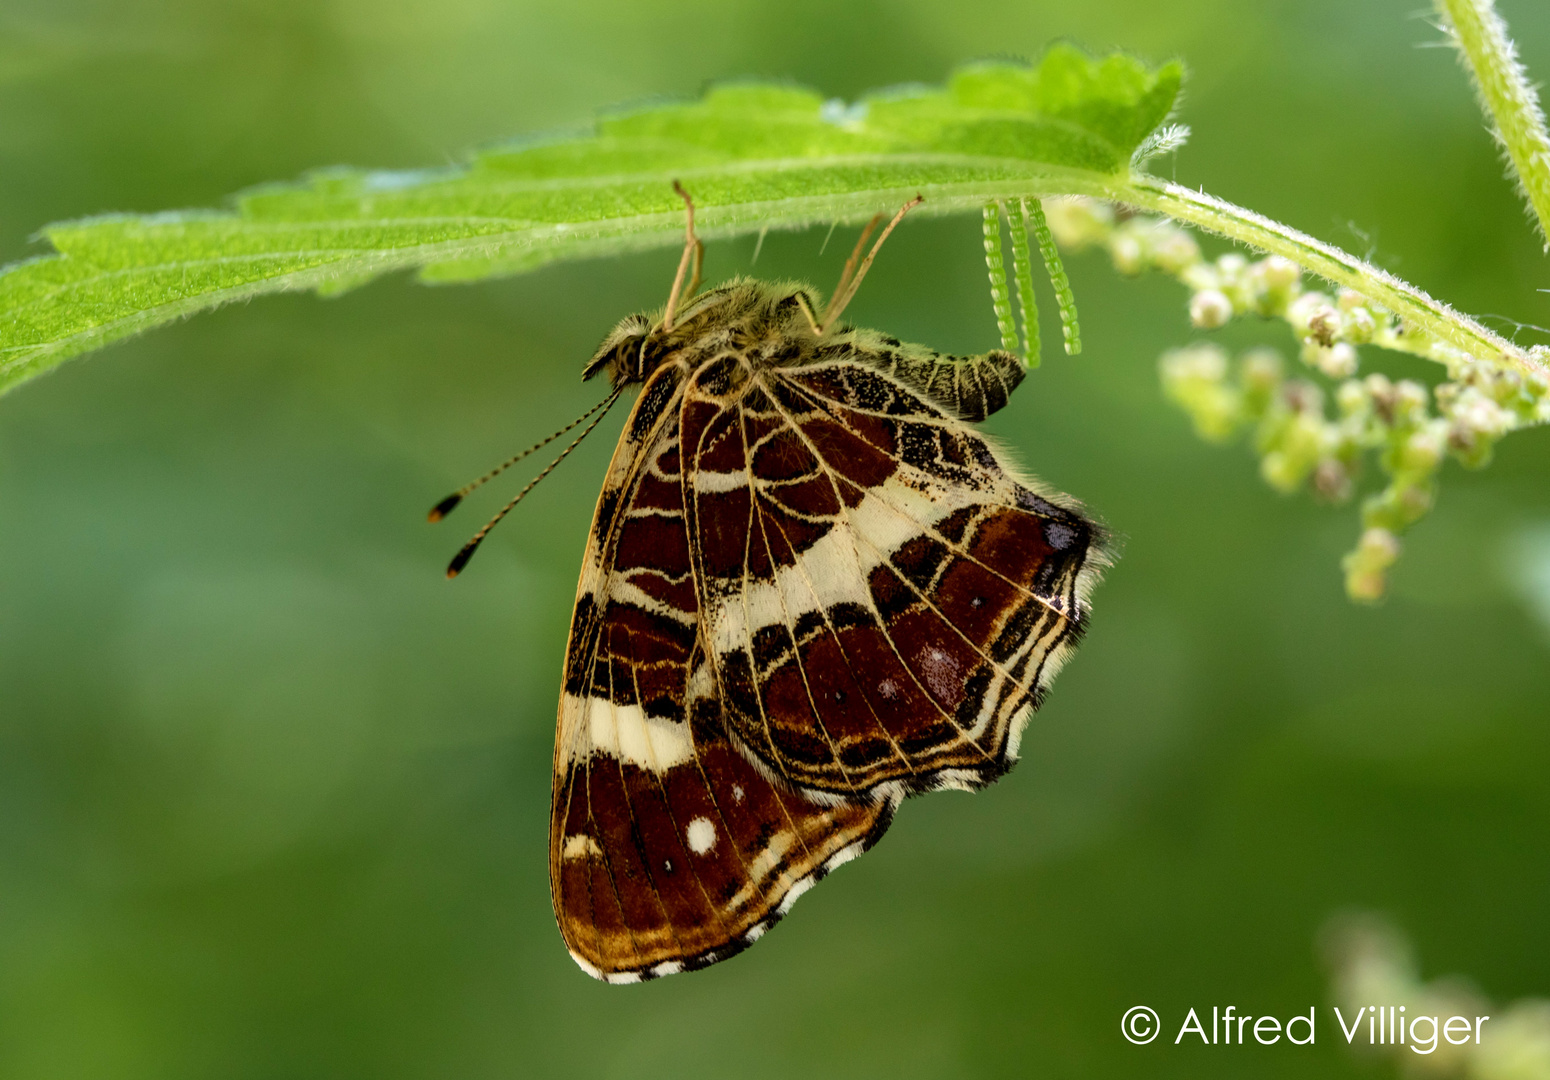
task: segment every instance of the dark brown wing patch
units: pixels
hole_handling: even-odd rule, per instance
[[[588,761],[569,763],[563,786],[566,798],[556,804],[551,839],[551,872],[558,920],[571,954],[589,975],[617,983],[637,981],[715,963],[752,944],[787,912],[797,898],[832,869],[867,850],[887,829],[895,803],[887,799],[821,805],[761,773],[729,740],[714,713],[714,698],[700,703],[701,719],[691,726],[692,758],[660,770],[599,751]]]

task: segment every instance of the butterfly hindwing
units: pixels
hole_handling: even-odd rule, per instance
[[[797,368],[759,368],[729,358],[698,370],[686,390],[682,424],[688,517],[706,641],[717,668],[728,729],[777,773],[806,788],[849,797],[881,790],[904,792],[943,786],[976,787],[996,778],[1013,762],[1021,724],[1083,624],[1083,589],[1097,559],[1098,528],[1074,509],[1058,505],[1018,480],[982,437],[896,378],[831,350],[829,359]]]
[[[888,826],[894,803],[883,796],[816,802],[757,768],[725,732],[717,681],[698,641],[699,613],[683,511],[678,438],[679,372],[668,369],[644,389],[617,451],[598,508],[573,620],[557,737],[550,845],[551,886],[557,919],[572,954],[589,974],[615,982],[629,982],[712,963],[752,943],[814,880],[874,842]]]

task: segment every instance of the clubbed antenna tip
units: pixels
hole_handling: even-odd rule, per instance
[[[462,501],[462,494],[455,493],[448,496],[436,504],[430,511],[428,515],[428,522],[435,523],[441,521]]]
[[[509,502],[461,549],[448,566],[447,577],[454,578],[461,572],[490,531],[571,453],[601,422],[611,405],[618,400],[625,387],[621,386],[615,390],[603,401],[548,441],[569,430],[588,416],[597,413],[596,418],[552,461]],[[466,492],[477,486],[478,482],[445,499],[431,511],[431,520],[435,521],[453,508]]]
[[[447,568],[446,577],[450,579],[455,578],[466,566],[472,557],[479,544],[479,540],[475,540],[467,545],[454,556]]]

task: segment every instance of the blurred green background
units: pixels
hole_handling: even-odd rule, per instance
[[[1385,606],[1348,605],[1336,564],[1356,536],[1355,514],[1271,494],[1247,451],[1203,446],[1156,389],[1158,352],[1189,340],[1183,290],[1166,280],[1121,281],[1097,254],[1072,260],[1087,353],[1047,360],[992,425],[1045,480],[1088,501],[1125,539],[1125,554],[1097,595],[1093,631],[1029,730],[1021,766],[992,790],[911,801],[879,848],[814,891],[767,941],[728,964],[636,988],[595,985],[567,958],[549,914],[545,848],[551,742],[565,625],[594,498],[621,412],[501,529],[456,584],[441,571],[486,506],[432,529],[422,517],[435,498],[596,401],[577,369],[621,314],[661,303],[678,253],[669,251],[439,290],[392,278],[331,302],[297,295],[237,306],[109,349],[0,400],[0,1078],[811,1077],[1385,1075],[1350,1057],[1328,1019],[1314,1047],[1175,1048],[1171,1034],[1188,1006],[1285,1015],[1328,1000],[1313,938],[1330,913],[1352,906],[1388,911],[1415,939],[1427,973],[1465,971],[1498,1000],[1550,991],[1550,430],[1510,437],[1487,472],[1446,471],[1439,509],[1412,533]],[[1034,53],[1056,36],[1191,64],[1185,112],[1195,139],[1160,170],[1357,250],[1465,309],[1550,324],[1549,275],[1455,61],[1409,0],[894,0],[572,0],[6,0],[0,12],[0,261],[28,257],[41,223],[95,212],[214,205],[235,189],[333,163],[400,168],[445,163],[480,141],[585,122],[596,108],[749,74],[790,77],[842,97],[894,81],[935,81],[965,58]],[[903,227],[850,310],[857,322],[953,351],[994,345],[977,221],[964,217]],[[768,237],[756,270],[832,283],[848,245],[817,230]],[[1502,0],[1534,73],[1550,76],[1550,6]],[[1134,1048],[1117,1031],[1121,1012],[1143,1002],[1163,1012],[1168,1037]],[[750,241],[711,245],[710,277],[749,270]],[[1227,341],[1288,343],[1280,323],[1234,327]],[[1430,376],[1423,363],[1369,355],[1378,369]]]

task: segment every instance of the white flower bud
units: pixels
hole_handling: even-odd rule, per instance
[[[1401,450],[1398,463],[1401,469],[1408,472],[1431,473],[1440,465],[1447,446],[1447,422],[1439,422],[1413,433],[1405,442]]]
[[[1208,289],[1219,289],[1222,284],[1219,273],[1213,263],[1203,261],[1187,267],[1180,275],[1180,280],[1191,289],[1197,291]]]
[[[1395,411],[1397,416],[1409,418],[1425,412],[1429,399],[1428,391],[1424,385],[1412,380],[1401,380],[1395,387]]]
[[[1271,255],[1260,262],[1260,272],[1267,287],[1278,290],[1288,290],[1300,282],[1301,270],[1294,262],[1281,256]]]
[[[1191,379],[1219,382],[1226,378],[1228,367],[1228,356],[1222,349],[1212,344],[1202,344],[1168,352],[1160,359],[1164,377],[1174,380]]]
[[[1224,280],[1231,282],[1241,278],[1248,266],[1248,261],[1246,257],[1236,252],[1221,255],[1216,261],[1218,269]]]
[[[1140,274],[1145,267],[1145,252],[1139,238],[1130,229],[1115,232],[1110,242],[1110,253],[1116,270],[1122,274],[1132,276]]]
[[[1201,329],[1215,329],[1225,325],[1233,316],[1233,304],[1224,292],[1209,288],[1196,293],[1192,296],[1189,307],[1191,321],[1194,326]]]
[[[1245,353],[1241,359],[1240,378],[1246,389],[1261,392],[1267,392],[1274,389],[1282,379],[1283,363],[1281,355],[1273,349],[1266,347],[1260,347]]]
[[[1321,351],[1319,369],[1332,379],[1345,379],[1355,374],[1358,368],[1358,353],[1354,346],[1345,342],[1338,342],[1331,347]]]
[[[1159,368],[1165,394],[1189,413],[1199,435],[1211,441],[1220,441],[1229,437],[1244,419],[1242,393],[1227,382],[1228,360],[1226,352],[1213,344],[1198,344],[1169,352],[1160,357]]]
[[[1343,415],[1351,416],[1365,412],[1369,404],[1369,396],[1362,382],[1353,379],[1341,383],[1336,392],[1336,400],[1338,407]]]
[[[1109,204],[1083,197],[1045,199],[1043,204],[1049,226],[1060,247],[1076,251],[1104,242],[1113,228],[1113,211]]]
[[[1319,417],[1322,421],[1323,405],[1323,392],[1317,384],[1304,380],[1290,380],[1283,386],[1283,398],[1288,408],[1297,413]]]
[[[1343,502],[1351,496],[1353,489],[1352,477],[1343,463],[1333,458],[1325,458],[1318,463],[1313,474],[1313,486],[1318,495],[1331,502]]]
[[[1497,371],[1491,388],[1492,396],[1500,403],[1507,404],[1520,395],[1524,387],[1524,381],[1521,375],[1513,370],[1508,369]]]
[[[1288,308],[1286,316],[1297,338],[1303,339],[1314,335],[1314,325],[1317,320],[1322,325],[1338,325],[1338,313],[1326,295],[1316,292],[1307,292],[1298,297]]]
[[[1362,344],[1370,342],[1377,331],[1378,325],[1375,316],[1365,307],[1358,307],[1346,312],[1344,336],[1353,343]]]
[[[1400,542],[1395,534],[1384,528],[1371,528],[1364,531],[1359,542],[1358,550],[1364,554],[1377,557],[1390,564],[1399,557],[1401,549]]]
[[[1397,396],[1393,383],[1385,376],[1379,373],[1375,373],[1363,379],[1363,385],[1366,390],[1377,418],[1385,425],[1392,425],[1395,421]]]
[[[1516,419],[1513,414],[1503,409],[1496,402],[1476,391],[1467,391],[1460,395],[1451,411],[1451,417],[1455,424],[1466,432],[1494,439],[1506,434],[1516,426]]]
[[[1166,272],[1176,275],[1201,262],[1201,251],[1195,239],[1185,231],[1176,227],[1160,228],[1153,241],[1152,257],[1157,266]]]
[[[1356,548],[1342,559],[1346,574],[1346,587],[1348,595],[1354,600],[1372,602],[1381,600],[1387,589],[1387,572],[1400,555],[1400,545],[1397,537],[1388,529],[1373,527],[1364,531]]]

